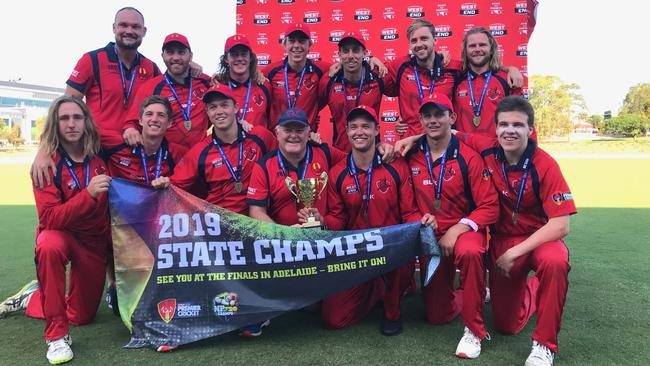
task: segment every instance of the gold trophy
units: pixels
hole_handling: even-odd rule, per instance
[[[320,199],[321,194],[326,187],[328,180],[328,176],[326,172],[322,172],[319,178],[309,178],[298,180],[297,183],[287,176],[285,182],[289,190],[296,198],[297,202],[302,204],[307,208],[312,208],[316,200]],[[303,227],[309,228],[316,227],[321,227],[322,223],[316,220],[315,217],[310,214],[307,222],[301,225]]]

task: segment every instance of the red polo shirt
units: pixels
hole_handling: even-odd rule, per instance
[[[141,129],[138,122],[141,103],[148,97],[152,95],[158,95],[169,100],[172,108],[173,118],[165,136],[171,143],[180,144],[189,147],[194,146],[206,137],[207,131],[210,124],[202,98],[205,93],[210,86],[210,80],[207,75],[203,75],[197,78],[192,77],[192,94],[190,112],[191,127],[189,131],[184,124],[184,119],[181,104],[186,110],[189,96],[190,76],[181,85],[175,82],[170,77],[169,79],[180,100],[177,100],[168,84],[166,82],[163,75],[159,75],[145,83],[137,92],[133,104],[127,114],[124,129],[131,127]]]
[[[349,111],[360,105],[366,105],[372,107],[378,115],[384,90],[384,82],[375,72],[370,70],[369,66],[364,61],[364,83],[359,94],[359,82],[353,83],[344,80],[342,70],[331,78],[326,76],[321,79],[319,87],[319,98],[320,108],[329,107],[331,115],[331,120],[333,124],[333,145],[339,149],[348,152],[352,150],[346,133],[347,119],[347,115]]]
[[[57,175],[52,178],[54,183],[39,189],[34,185],[33,189],[39,222],[37,232],[44,230],[66,230],[78,238],[88,238],[105,237],[110,235],[110,229],[107,194],[102,192],[95,200],[90,194],[85,183],[86,177],[85,163],[73,162],[73,170],[81,186],[79,189],[60,153],[56,152],[54,159],[57,169]],[[88,183],[94,176],[107,174],[107,168],[102,159],[96,156],[88,161]]]
[[[246,104],[246,97],[248,93],[248,81],[241,83],[234,81],[230,81],[229,84],[235,100],[240,108],[239,116],[244,119],[249,123],[255,126],[262,126],[269,129],[269,117],[271,109],[271,105],[270,82],[264,81],[261,85],[251,81],[251,89],[247,107]],[[244,117],[244,111],[245,105],[247,109]]]
[[[409,129],[402,138],[423,133],[419,117],[420,97],[416,80],[414,67],[416,63],[415,59],[409,56],[405,56],[387,64],[388,73],[384,79],[386,83],[393,86],[392,88],[386,88],[386,94],[390,96],[395,96],[399,97],[399,105],[402,122],[409,125]],[[433,70],[428,70],[418,66],[418,74],[421,85],[421,90],[424,98],[428,97],[432,81],[434,86],[433,91],[444,94],[451,97],[453,87],[455,78],[462,68],[460,61],[453,60],[445,67],[442,66],[442,57],[438,54],[435,55],[434,66]]]
[[[452,100],[458,117],[455,123],[455,129],[465,132],[471,132],[481,134],[491,138],[496,137],[496,127],[494,115],[496,108],[501,100],[507,96],[512,95],[521,95],[523,91],[519,88],[515,89],[509,87],[507,80],[507,73],[501,70],[492,73],[483,100],[483,104],[480,113],[480,124],[476,127],[473,122],[474,115],[469,90],[468,77],[472,78],[472,87],[475,103],[478,104],[487,79],[488,73],[477,74],[470,70],[465,74],[458,77],[454,88]]]
[[[301,109],[307,114],[310,122],[311,129],[314,133],[319,129],[316,120],[319,111],[318,107],[319,83],[323,75],[327,75],[330,65],[320,61],[314,61],[307,59],[305,67],[305,72],[296,103],[293,107]],[[287,58],[283,60],[272,64],[266,67],[263,72],[270,82],[271,102],[269,129],[274,128],[281,113],[288,108],[284,77],[284,69]],[[301,72],[297,72],[289,67],[287,67],[287,77],[289,85],[290,98],[294,101],[296,97],[295,93],[300,79]]]
[[[124,80],[128,91],[133,73],[136,73],[134,78],[130,96],[126,105],[123,86],[114,42],[110,42],[107,46],[84,54],[79,60],[73,70],[66,84],[85,95],[85,100],[102,135],[104,130],[113,130],[121,133],[126,117],[127,111],[134,103],[134,97],[141,86],[148,80],[160,74],[157,65],[139,53],[132,68],[128,69],[124,68]]]
[[[278,224],[291,225],[298,223],[297,211],[302,207],[297,204],[295,197],[289,190],[285,182],[285,174],[281,168],[278,160],[279,148],[268,154],[255,165],[252,178],[248,189],[247,202],[251,205],[266,207],[268,215]],[[308,143],[307,148],[311,151],[309,160],[307,162],[307,156],[299,163],[298,167],[291,165],[286,158],[283,158],[286,173],[295,183],[298,179],[298,174],[302,173],[306,165],[306,172],[304,178],[319,178],[323,172],[328,172],[331,166],[345,158],[345,154],[335,148],[331,148],[326,144],[319,145]],[[315,206],[322,213],[326,212],[327,192],[323,191]],[[329,175],[328,180],[333,179]]]
[[[533,139],[529,139],[527,148],[520,161],[517,165],[508,165],[503,150],[495,140],[476,134],[470,134],[459,132],[456,136],[476,150],[480,151],[487,167],[487,174],[492,175],[494,184],[498,192],[500,204],[500,216],[494,227],[494,233],[511,236],[527,236],[532,234],[548,222],[549,218],[575,214],[577,210],[570,190],[556,161],[547,153],[538,147]],[[524,173],[524,161],[530,159],[530,167],[518,213],[517,225],[513,221],[512,216],[517,198],[518,189]],[[503,170],[504,163],[507,179],[504,177]]]
[[[233,144],[226,144],[222,142],[213,134],[211,138],[205,139],[189,150],[174,169],[174,173],[171,177],[171,183],[185,190],[190,190],[198,179],[207,185],[208,192],[207,201],[211,203],[234,212],[246,215],[248,214],[248,206],[245,201],[248,187],[255,162],[276,146],[276,141],[273,135],[263,127],[256,126],[246,134],[239,125],[238,138]],[[213,139],[217,140],[232,167],[233,171],[237,171],[240,150],[238,145],[243,144],[242,171],[240,178],[242,185],[242,192],[236,192],[234,180],[218,148],[214,143]]]
[[[412,183],[406,161],[400,158],[391,163],[384,163],[379,155],[375,156],[367,214],[368,222],[365,218],[362,199],[358,189],[360,188],[363,198],[367,197],[367,171],[355,166],[360,187],[357,186],[350,168],[350,153],[345,160],[341,161],[330,170],[330,178],[327,191],[328,207],[326,222],[328,229],[335,230],[353,230],[377,227],[381,227],[420,220],[421,216],[415,202]]]
[[[489,175],[484,174],[485,168],[484,163],[479,155],[468,146],[459,142],[453,134],[446,151],[445,168],[442,179],[442,188],[440,193],[441,205],[439,209],[434,208],[435,193],[442,166],[442,156],[430,157],[433,178],[429,172],[426,157],[426,136],[421,137],[407,156],[413,181],[417,205],[422,213],[430,213],[435,216],[438,224],[437,235],[441,236],[452,226],[459,222],[463,218],[468,218],[476,224],[479,230],[483,230],[486,226],[497,221],[499,213],[499,204],[498,197]]]

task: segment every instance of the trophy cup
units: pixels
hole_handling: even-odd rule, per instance
[[[320,199],[321,194],[326,187],[328,179],[328,176],[326,172],[322,172],[319,178],[309,178],[298,180],[296,184],[290,177],[286,177],[285,182],[289,190],[296,198],[297,202],[302,204],[307,208],[312,208],[316,200]],[[310,228],[323,226],[321,222],[316,220],[314,216],[310,215],[307,222],[301,225],[303,227]]]

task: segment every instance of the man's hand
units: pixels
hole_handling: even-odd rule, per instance
[[[202,66],[192,61],[190,63],[190,73],[192,77],[199,77],[203,72]]]
[[[399,118],[396,123],[395,125],[396,133],[401,136],[405,134],[408,130],[409,126],[407,125],[409,124],[403,123],[401,118]]]
[[[341,70],[342,66],[340,62],[334,62],[330,67],[328,73],[328,75],[330,78],[334,76]]]
[[[524,82],[523,76],[518,68],[513,66],[509,66],[511,67],[508,67],[507,75],[507,79],[508,83],[511,88],[521,88],[523,85],[523,80]]]
[[[427,226],[431,226],[433,230],[437,229],[437,222],[434,215],[430,214],[431,213],[427,213],[423,215],[421,219],[421,224]]]
[[[142,136],[138,130],[132,127],[126,129],[123,133],[123,138],[126,144],[130,146],[135,146],[144,144],[143,143]]]
[[[453,256],[455,244],[457,240],[460,235],[471,230],[469,226],[459,223],[449,228],[444,235],[440,238],[439,243],[443,256]]]
[[[310,132],[310,134],[309,139],[316,144],[322,144],[322,139],[319,133],[315,132]]]
[[[395,150],[403,156],[406,156],[409,150],[415,147],[416,141],[423,135],[415,135],[397,141],[394,146]]]
[[[380,78],[382,78],[387,74],[388,70],[386,66],[376,57],[370,57],[368,61],[371,70],[375,70],[375,66],[378,70],[378,74]]]
[[[249,132],[253,129],[254,125],[250,123],[245,120],[241,119],[243,120],[240,120],[240,124],[241,124],[243,130],[248,133]]]
[[[393,162],[396,158],[396,151],[395,149],[392,145],[382,142],[378,144],[377,150],[378,152],[381,156],[382,160],[388,163]]]
[[[57,171],[55,163],[50,155],[46,154],[44,150],[39,148],[36,155],[33,163],[30,169],[30,173],[32,177],[34,183],[36,183],[37,188],[42,189],[47,185],[51,185],[50,177],[48,169],[52,169],[52,176],[56,176]]]
[[[440,54],[442,58],[442,66],[445,67],[449,64],[451,60],[451,56],[449,52],[446,50],[443,50],[435,52],[439,54]]]
[[[505,277],[510,277],[509,275],[510,271],[514,265],[518,257],[518,255],[513,251],[514,247],[513,247],[500,256],[496,261],[497,271],[498,269],[499,273]]]
[[[99,196],[100,193],[107,192],[109,188],[111,180],[111,177],[103,174],[99,175],[93,177],[90,181],[87,189],[90,195],[95,199]]]
[[[320,211],[316,208],[303,208],[297,213],[298,215],[298,219],[300,224],[302,224],[307,223],[310,217],[314,217],[315,221],[323,222],[323,218],[319,212]]]
[[[170,181],[169,177],[167,177],[161,176],[151,182],[152,187],[156,188],[157,189],[164,189],[170,186]]]

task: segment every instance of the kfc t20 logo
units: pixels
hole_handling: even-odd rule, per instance
[[[269,39],[266,33],[258,33],[257,38],[257,44],[260,45],[267,45],[269,40]]]
[[[360,9],[356,9],[355,12],[354,19],[358,21],[370,21],[372,18],[371,9],[362,8]]]
[[[422,6],[416,5],[412,5],[407,7],[407,11],[406,16],[409,18],[416,19],[421,18],[425,16],[424,8]]]
[[[237,13],[236,16],[236,25],[243,25],[243,17],[241,13]]]
[[[344,20],[343,11],[340,9],[333,9],[331,14],[331,18],[332,22],[341,22]]]
[[[495,15],[499,15],[503,14],[503,8],[500,2],[495,2],[494,0],[491,4],[490,9],[490,14]]]
[[[391,20],[396,19],[396,13],[393,7],[386,7],[384,10],[383,15],[383,19],[387,20]]]
[[[436,12],[436,16],[448,16],[448,8],[447,4],[441,3],[443,4],[437,4],[435,12]]]
[[[283,12],[280,18],[281,25],[282,24],[292,24],[293,22],[293,16],[291,12]]]
[[[460,15],[465,16],[474,16],[479,14],[478,5],[475,3],[462,3],[460,7]]]
[[[392,48],[386,48],[384,55],[384,59],[387,61],[392,61],[396,59],[397,55],[394,49]]]
[[[489,26],[489,30],[492,36],[497,37],[506,36],[507,32],[505,24],[499,23],[494,23]]]
[[[308,24],[315,24],[320,22],[321,20],[320,15],[318,11],[309,11],[304,13],[304,16],[303,21]]]
[[[396,28],[384,28],[381,32],[381,40],[387,41],[391,41],[396,40],[400,37]]]
[[[437,25],[439,26],[435,26],[435,37],[441,38],[445,38],[453,36],[452,35],[452,33],[451,26],[447,25]]]
[[[267,25],[271,23],[270,14],[268,13],[255,13],[254,16],[254,24],[259,25]]]

